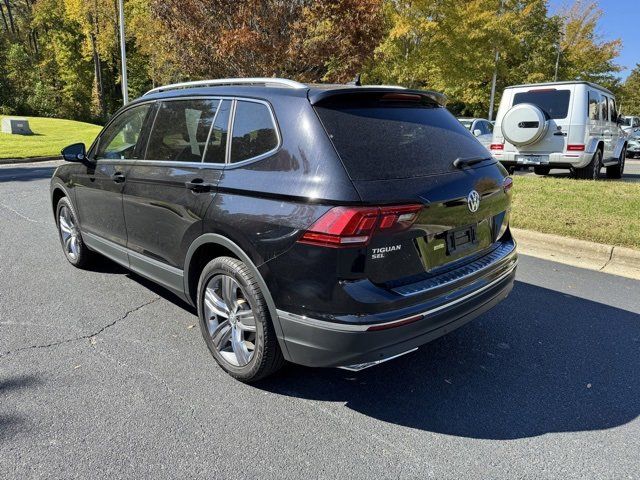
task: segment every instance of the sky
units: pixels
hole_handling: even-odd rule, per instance
[[[640,62],[640,0],[597,0],[598,4],[603,13],[599,23],[598,33],[606,40],[621,38],[623,43],[621,53],[616,62],[624,68],[619,74],[623,79],[627,77],[636,64]],[[551,14],[555,13],[559,7],[573,3],[567,0],[549,0]]]

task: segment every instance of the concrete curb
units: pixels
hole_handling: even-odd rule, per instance
[[[58,156],[38,157],[25,158],[5,159],[0,159],[0,165],[7,164],[14,164],[29,163],[42,162],[56,160],[61,160],[62,158],[59,154]]]
[[[520,253],[583,268],[601,271],[608,273],[635,279],[640,279],[640,250],[591,242],[562,236],[512,228],[512,232],[518,244],[518,249]]]

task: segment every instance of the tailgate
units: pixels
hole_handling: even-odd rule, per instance
[[[481,255],[489,252],[508,224],[508,211],[511,194],[503,191],[504,174],[502,168],[495,164],[484,167],[459,171],[454,173],[409,179],[359,182],[353,182],[362,198],[373,204],[398,203],[421,203],[424,207],[411,230],[387,235],[379,232],[373,237],[368,247],[365,272],[368,278],[375,283],[394,284],[414,281],[428,273],[435,273],[441,268],[457,262],[471,261]],[[477,211],[471,211],[469,197],[472,192],[477,192],[479,203]]]

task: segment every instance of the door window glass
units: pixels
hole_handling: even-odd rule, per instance
[[[225,163],[225,155],[227,142],[229,115],[230,117],[231,101],[229,100],[223,100],[219,108],[216,116],[214,122],[207,147],[204,161],[210,163]]]
[[[238,101],[233,123],[233,131],[231,149],[231,157],[230,161],[233,163],[253,158],[268,152],[276,148],[278,143],[276,129],[269,110],[267,106],[261,103],[245,101]]]
[[[149,139],[145,158],[151,160],[191,162],[201,162],[207,140],[215,115],[220,100],[204,99],[190,100],[173,100],[160,103]]]
[[[588,94],[588,100],[589,120],[600,120],[599,98],[599,94],[597,92],[589,91]]]
[[[95,159],[137,159],[141,157],[141,151],[144,148],[139,148],[138,142],[145,118],[150,108],[150,104],[143,104],[126,110],[115,119],[105,130],[100,137]]]
[[[607,97],[603,95],[604,96],[601,96],[601,115],[602,120],[607,121],[608,121],[608,106]]]
[[[615,99],[611,99],[610,102],[611,117],[611,121],[617,121],[617,111]]]

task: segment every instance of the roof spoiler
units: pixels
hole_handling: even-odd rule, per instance
[[[309,100],[312,106],[323,102],[330,98],[342,95],[348,95],[372,93],[384,93],[395,92],[403,94],[407,94],[418,95],[427,99],[441,106],[445,107],[448,99],[446,95],[438,92],[427,90],[415,90],[394,86],[363,86],[357,87],[353,87],[339,88],[323,90],[309,90]]]

